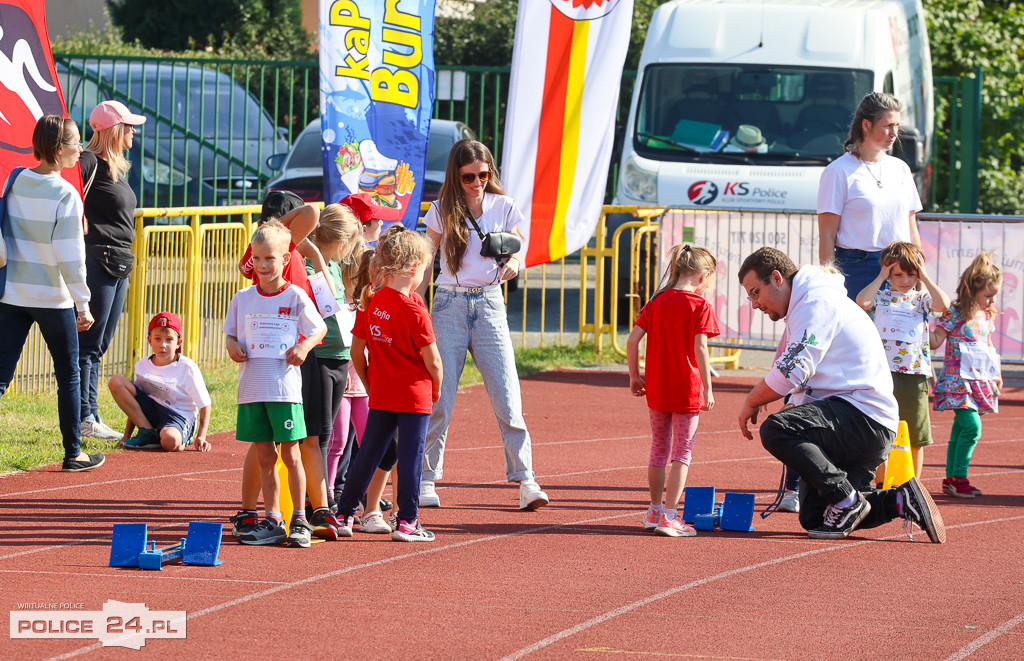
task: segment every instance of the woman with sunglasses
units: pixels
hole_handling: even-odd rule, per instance
[[[81,435],[111,441],[119,440],[123,435],[105,424],[100,417],[97,400],[102,358],[111,342],[123,310],[134,258],[132,249],[135,232],[134,213],[138,199],[126,180],[130,165],[123,154],[132,147],[136,128],[147,120],[144,116],[131,113],[125,105],[117,101],[103,101],[92,110],[89,121],[93,134],[81,157],[81,167],[84,190],[86,263],[87,283],[92,294],[91,307],[95,322],[90,329],[81,333],[79,361],[81,376]]]
[[[534,478],[531,441],[522,413],[521,393],[500,283],[514,278],[523,264],[519,253],[502,260],[481,256],[481,240],[471,222],[472,217],[483,234],[496,231],[517,233],[523,217],[513,200],[504,194],[491,152],[480,142],[463,138],[451,148],[438,200],[432,204],[424,219],[431,245],[431,261],[439,249],[441,269],[432,304],[432,318],[445,376],[428,425],[420,490],[420,507],[440,506],[434,483],[442,478],[445,443],[459,382],[468,350],[481,373],[503,440],[507,480],[520,483],[520,509],[535,509],[549,502]],[[426,281],[420,287],[421,295],[426,289]]]
[[[64,450],[63,471],[76,472],[92,470],[104,463],[104,455],[83,453],[80,445],[79,352],[79,334],[93,324],[86,276],[82,221],[83,207],[79,191],[61,176],[61,171],[78,163],[82,148],[79,130],[75,122],[55,115],[44,115],[37,123],[32,136],[34,156],[41,161],[37,167],[18,171],[5,196],[6,210],[3,233],[8,249],[5,287],[0,287],[0,326],[3,330],[3,340],[0,344],[0,397],[5,392],[12,379],[30,329],[37,323],[50,353],[57,382],[58,415]]]

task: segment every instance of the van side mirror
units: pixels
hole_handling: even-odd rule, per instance
[[[912,127],[900,127],[898,140],[894,148],[894,155],[907,163],[912,173],[916,173],[923,169],[925,165],[924,160],[924,142],[918,130]]]
[[[288,154],[286,153],[281,153],[277,154],[273,154],[266,159],[266,163],[269,168],[274,171],[279,170],[282,166]]]

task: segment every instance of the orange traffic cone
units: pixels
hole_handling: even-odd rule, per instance
[[[292,501],[288,478],[290,473],[279,455],[276,469],[279,475],[280,487],[280,495],[279,500],[285,528],[288,529],[294,508]]]
[[[908,427],[905,421],[900,420],[897,436],[888,458],[883,484],[883,488],[888,489],[893,485],[901,485],[908,481],[915,476],[913,460],[910,450]]]

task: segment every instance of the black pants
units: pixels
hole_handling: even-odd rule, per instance
[[[302,391],[305,422],[308,436],[317,436],[326,478],[328,448],[333,427],[333,421],[337,415],[346,386],[348,374],[348,361],[343,359],[319,358],[311,350],[300,368],[302,379]]]
[[[799,521],[804,529],[810,530],[821,526],[826,507],[842,500],[855,491],[863,493],[872,510],[859,526],[865,528],[875,527],[897,518],[895,492],[873,489],[872,484],[876,468],[886,458],[896,434],[864,414],[852,404],[838,397],[830,398],[794,407],[769,416],[759,428],[763,447],[791,470],[800,475],[799,491],[800,503]]]

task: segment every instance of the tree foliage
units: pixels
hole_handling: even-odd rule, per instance
[[[1024,141],[1020,139],[1024,126],[1024,6],[1005,0],[985,2],[981,0],[925,0],[934,75],[961,78],[974,75],[976,68],[983,69],[981,140],[979,162],[979,212],[1018,214],[1024,213]],[[944,94],[936,94],[936,129],[940,168],[935,179],[941,193],[948,175],[949,141],[958,138],[951,134],[952,99]]]
[[[171,51],[206,49],[234,52],[251,57],[272,57],[280,59],[308,59],[313,38],[301,26],[301,6],[299,0],[178,0],[172,2],[154,2],[150,0],[106,0],[112,22],[121,29],[127,42],[137,42],[145,47]]]

